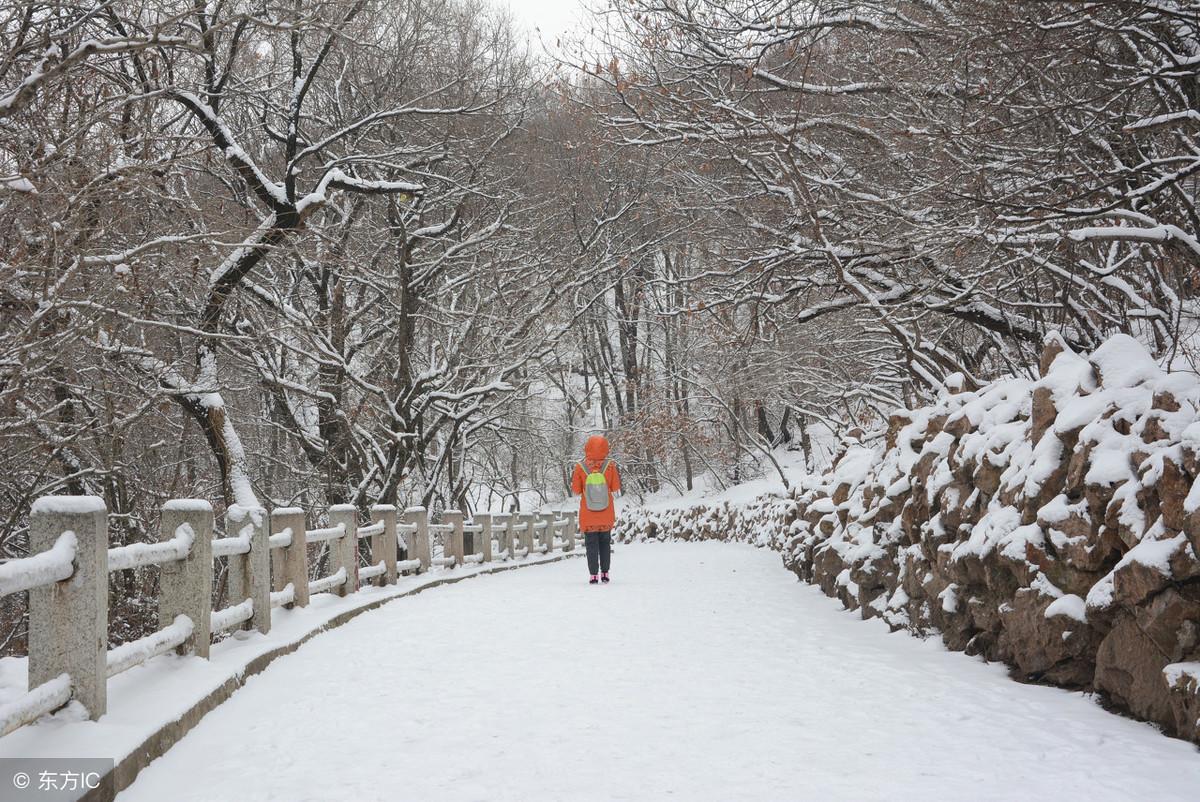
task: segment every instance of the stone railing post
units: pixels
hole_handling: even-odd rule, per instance
[[[506,513],[499,513],[492,516],[492,527],[498,543],[499,553],[507,559],[513,559],[513,516]]]
[[[293,607],[306,607],[309,602],[306,527],[306,518],[303,508],[276,508],[271,514],[271,532],[277,534],[290,529],[291,533],[291,542],[289,546],[273,551],[273,590],[281,591],[290,583],[294,590]]]
[[[547,554],[552,554],[554,551],[555,523],[557,519],[557,514],[553,512],[547,513],[539,513],[537,517],[546,524],[542,532],[541,543],[545,545]]]
[[[464,514],[457,510],[447,510],[442,513],[442,522],[451,526],[451,531],[447,534],[443,548],[443,555],[447,557],[453,557],[455,566],[462,566],[464,556],[464,534],[463,530],[464,520]]]
[[[359,587],[358,578],[358,567],[357,508],[350,503],[330,506],[328,513],[329,526],[334,527],[341,525],[344,529],[343,535],[335,540],[330,541],[331,566],[334,573],[344,568],[346,572],[346,581],[335,590],[338,596],[345,596],[357,591]]]
[[[431,550],[430,534],[428,528],[428,510],[423,507],[410,507],[405,510],[404,517],[404,523],[417,527],[415,531],[405,533],[406,553],[407,559],[417,559],[420,563],[419,573],[428,571],[431,565]]]
[[[158,606],[160,626],[173,622],[178,615],[185,615],[192,621],[193,632],[190,644],[182,644],[176,651],[185,655],[189,649],[198,656],[208,658],[210,653],[213,573],[212,542],[214,515],[211,504],[207,500],[193,499],[169,500],[163,506],[160,521],[160,541],[171,540],[181,528],[187,527],[192,535],[192,546],[184,559],[163,564],[161,568]]]
[[[492,518],[491,514],[485,513],[479,513],[474,516],[474,522],[480,526],[481,531],[475,535],[480,539],[476,551],[483,553],[482,559],[484,563],[493,561],[492,534]]]
[[[519,516],[520,523],[525,527],[521,530],[520,536],[522,547],[527,550],[527,556],[532,556],[534,553],[534,538],[535,532],[534,525],[537,519],[536,515],[532,513],[521,513]]]
[[[90,719],[96,720],[106,712],[107,686],[108,564],[107,510],[102,498],[85,496],[50,496],[37,499],[32,507],[29,531],[30,554],[42,553],[53,547],[64,532],[73,532],[76,540],[74,572],[69,579],[29,590],[28,685],[30,690],[65,673],[71,675],[72,697],[86,706]]]
[[[372,524],[384,523],[384,530],[381,534],[371,536],[371,559],[376,564],[382,559],[385,564],[385,573],[376,578],[376,584],[382,586],[397,583],[397,508],[392,505],[381,504],[371,507]]]
[[[270,589],[269,515],[264,508],[249,508],[233,505],[226,511],[226,535],[232,537],[249,536],[251,550],[247,553],[228,557],[227,596],[230,604],[237,604],[251,598],[253,607],[253,617],[245,624],[246,628],[265,633],[270,632],[271,620]]]
[[[564,551],[574,551],[576,544],[577,527],[578,523],[577,518],[578,514],[577,511],[571,511],[562,514],[566,520],[564,526]]]
[[[466,531],[466,525],[471,522],[466,517],[464,512],[463,556],[482,552],[482,550],[478,541],[479,536],[478,533]]]

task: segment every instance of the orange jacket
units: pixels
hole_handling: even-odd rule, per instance
[[[588,509],[583,496],[586,474],[583,465],[577,463],[574,468],[572,483],[572,492],[580,497],[579,528],[581,532],[598,531],[610,531],[615,523],[615,508],[613,502],[612,493],[621,489],[620,478],[615,462],[610,461],[604,472],[609,491],[609,505],[604,511],[594,511]],[[595,435],[588,439],[585,445],[585,461],[587,470],[599,469],[609,454],[609,444],[605,436]]]

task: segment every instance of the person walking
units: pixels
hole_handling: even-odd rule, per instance
[[[589,584],[608,583],[611,558],[611,533],[615,523],[615,508],[612,494],[621,490],[620,477],[615,462],[609,458],[609,443],[603,435],[593,435],[587,439],[584,449],[585,459],[575,464],[572,481],[572,492],[580,497],[579,528],[584,534],[589,574]]]

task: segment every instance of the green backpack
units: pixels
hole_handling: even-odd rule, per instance
[[[610,461],[606,459],[597,471],[589,472],[582,462],[578,464],[586,476],[584,487],[584,497],[586,508],[591,511],[599,512],[608,509],[610,502],[610,495],[606,477],[606,470]]]

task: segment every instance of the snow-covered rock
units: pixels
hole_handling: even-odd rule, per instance
[[[848,440],[840,456],[826,473],[804,477],[792,491],[744,503],[636,512],[619,523],[621,539],[729,539],[779,549],[788,568],[853,609],[919,635],[939,633],[948,646],[1010,664],[1025,678],[1102,692],[1114,703],[1183,737],[1200,741],[1200,682],[1189,674],[1164,674],[1165,666],[1200,663],[1200,379],[1192,374],[1166,373],[1135,339],[1118,334],[1088,356],[1074,354],[1059,337],[1048,337],[1037,379],[1010,376],[974,390],[949,392],[931,406],[890,414],[885,430]]]

